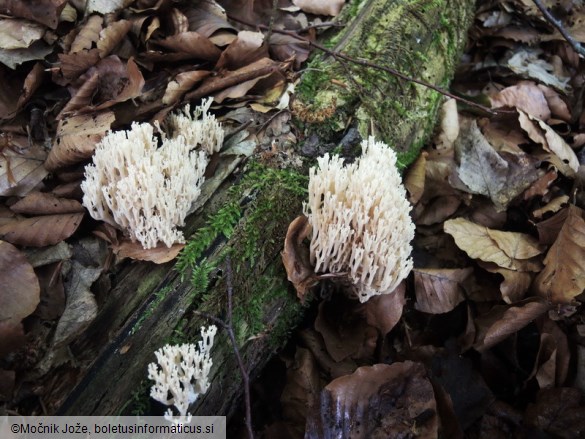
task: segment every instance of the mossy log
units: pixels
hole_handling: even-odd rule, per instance
[[[147,364],[155,360],[153,352],[168,342],[197,342],[201,326],[210,323],[201,313],[225,318],[226,285],[223,271],[228,255],[234,272],[234,327],[244,360],[253,378],[285,341],[303,314],[303,310],[286,278],[280,256],[288,223],[300,213],[307,180],[305,172],[249,164],[243,171],[229,175],[197,212],[189,217],[185,235],[192,236],[181,261],[184,277],[173,262],[156,266],[149,263],[127,263],[109,277],[112,289],[101,303],[98,316],[89,329],[69,347],[76,361],[76,369],[58,369],[50,373],[51,390],[45,396],[48,412],[66,415],[104,415],[129,413],[138,395],[148,401]],[[400,151],[404,163],[410,161],[432,130],[440,97],[436,92],[397,80],[387,73],[335,62],[332,58],[316,54],[297,89],[295,113],[299,127],[309,137],[316,132],[322,142],[335,143],[353,122],[363,134],[371,130]],[[326,45],[349,55],[396,68],[406,74],[442,86],[447,86],[462,49],[473,14],[473,2],[442,0],[406,0],[396,1],[366,0],[349,2],[340,18],[346,25],[340,33],[327,36]],[[224,332],[219,330],[212,353],[211,387],[194,405],[192,412],[201,415],[233,415],[241,401],[243,389],[232,349]],[[58,382],[69,383],[73,375],[77,384],[73,390]],[[231,170],[235,165],[227,160],[223,165]]]

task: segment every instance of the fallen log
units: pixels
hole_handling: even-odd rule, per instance
[[[231,172],[240,159],[226,157],[222,163],[225,179],[210,195],[205,204],[189,217],[185,235],[192,236],[180,260],[157,266],[145,262],[124,264],[110,276],[111,287],[94,322],[70,347],[76,366],[58,368],[47,375],[44,398],[48,412],[66,415],[108,415],[144,411],[143,403],[148,400],[147,364],[155,360],[153,352],[166,343],[197,342],[201,326],[210,324],[202,314],[225,318],[226,284],[222,269],[228,255],[234,269],[234,328],[242,355],[253,378],[283,345],[303,314],[303,310],[286,278],[280,256],[288,223],[300,213],[306,186],[306,169],[277,169],[269,165],[249,164],[243,170]],[[403,166],[410,163],[432,131],[441,95],[435,91],[400,80],[383,71],[336,60],[331,54],[315,54],[298,87],[292,112],[306,144],[300,148],[307,152],[309,142],[316,146],[307,155],[319,154],[327,144],[352,149],[358,142],[345,140],[353,127],[362,135],[374,134],[396,148]],[[338,34],[326,35],[325,45],[352,58],[366,59],[373,63],[394,68],[409,76],[447,87],[460,54],[474,13],[473,2],[446,0],[393,1],[367,0],[349,2],[339,19],[346,26]],[[192,407],[193,414],[232,416],[241,402],[242,382],[228,337],[220,329],[212,353],[211,387]],[[77,383],[73,390],[68,385],[72,379]]]

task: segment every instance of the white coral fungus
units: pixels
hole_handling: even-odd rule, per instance
[[[392,149],[372,137],[362,142],[363,153],[354,163],[345,165],[340,157],[326,155],[318,159],[318,168],[310,169],[309,200],[304,206],[304,213],[313,229],[309,255],[317,273],[346,273],[354,288],[354,292],[362,303],[374,295],[387,294],[393,291],[412,269],[411,246],[415,228],[409,214],[411,207],[406,198],[406,193],[396,166],[396,155]]]
[[[129,131],[109,132],[96,147],[92,163],[85,168],[85,179],[81,186],[84,193],[83,203],[93,218],[104,221],[122,230],[134,241],[139,241],[145,249],[153,248],[161,241],[169,247],[178,242],[184,242],[184,235],[176,228],[184,225],[184,220],[191,205],[199,195],[209,155],[220,148],[223,141],[223,130],[214,117],[207,114],[211,98],[197,108],[192,118],[187,107],[181,114],[170,116],[168,122],[169,134],[162,133],[162,145],[158,147],[151,125],[134,123]]]
[[[174,416],[170,407],[165,414],[165,419],[175,423],[190,423],[191,415],[188,411],[189,405],[196,401],[199,395],[205,393],[210,385],[208,377],[212,362],[210,354],[217,328],[214,324],[207,328],[201,327],[202,341],[198,341],[198,348],[193,344],[173,345],[166,345],[155,352],[158,364],[152,362],[148,366],[148,378],[154,381],[150,395],[154,399],[168,406],[174,405],[179,414],[178,418]]]

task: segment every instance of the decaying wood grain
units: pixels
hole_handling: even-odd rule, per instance
[[[154,358],[153,352],[172,338],[198,340],[200,326],[207,323],[195,310],[224,318],[225,286],[219,262],[228,250],[235,270],[235,322],[243,356],[254,377],[283,343],[303,312],[284,272],[280,254],[289,222],[300,213],[303,196],[287,187],[285,180],[272,182],[261,190],[251,189],[245,194],[228,190],[243,176],[234,174],[219,187],[203,207],[188,219],[186,237],[197,231],[209,217],[236,197],[241,211],[241,218],[230,238],[218,236],[203,254],[209,264],[217,266],[209,274],[210,284],[205,292],[194,294],[189,278],[182,281],[172,262],[158,266],[148,263],[129,263],[109,278],[111,286],[108,296],[100,299],[100,313],[89,329],[70,347],[77,367],[57,369],[47,378],[47,382],[70,381],[73,374],[78,384],[73,390],[57,385],[44,398],[50,412],[71,415],[102,415],[123,413],[137,390],[146,389],[146,367]],[[421,87],[402,83],[379,71],[367,71],[318,56],[312,63],[314,70],[309,71],[297,89],[299,94],[295,114],[306,135],[317,133],[322,143],[337,141],[350,125],[357,124],[363,135],[370,129],[391,144],[399,146],[407,162],[431,131],[440,96]],[[369,0],[360,3],[351,2],[343,16],[347,22],[346,30],[329,41],[339,50],[397,68],[407,74],[444,86],[448,83],[464,42],[467,28],[472,18],[472,2],[440,0],[394,1]],[[232,416],[241,401],[242,387],[235,360],[226,336],[219,331],[212,354],[214,363],[211,374],[211,388],[196,402],[193,412],[200,415],[214,414]],[[158,304],[156,292],[166,291],[164,298]],[[308,120],[320,111],[325,117]],[[260,174],[270,168],[255,168]],[[314,75],[319,69],[327,75]],[[258,232],[250,238],[252,229]]]

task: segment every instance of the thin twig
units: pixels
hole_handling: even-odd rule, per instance
[[[533,2],[537,7],[543,15],[545,19],[555,27],[561,34],[564,38],[572,47],[575,51],[581,58],[585,58],[585,48],[569,34],[569,32],[565,29],[560,20],[557,20],[547,9],[544,5],[541,0],[533,0]]]
[[[273,30],[274,23],[277,9],[278,5],[278,0],[273,0],[272,5],[271,13],[269,23],[265,40],[268,46],[270,44],[270,40]]]
[[[472,101],[461,97],[439,87],[419,79],[411,77],[395,69],[388,67],[379,65],[363,59],[359,59],[351,57],[343,53],[329,49],[322,45],[302,36],[295,32],[272,28],[271,32],[287,35],[302,41],[319,50],[331,56],[337,60],[342,59],[351,63],[365,67],[380,70],[406,81],[420,85],[435,91],[443,95],[464,103],[470,106],[481,110],[490,114],[503,113],[507,113],[510,111],[502,110],[494,110]],[[228,15],[229,19],[251,27],[255,27],[260,30],[268,30],[268,27],[264,25],[255,25],[234,17]]]
[[[249,439],[254,439],[254,435],[252,425],[250,388],[249,374],[239,350],[232,324],[233,308],[233,274],[231,264],[231,260],[228,255],[226,259],[226,274],[227,296],[227,313],[225,321],[209,314],[196,311],[195,313],[212,321],[223,328],[227,333],[231,343],[240,371],[242,378],[244,390],[245,416],[245,423]]]

